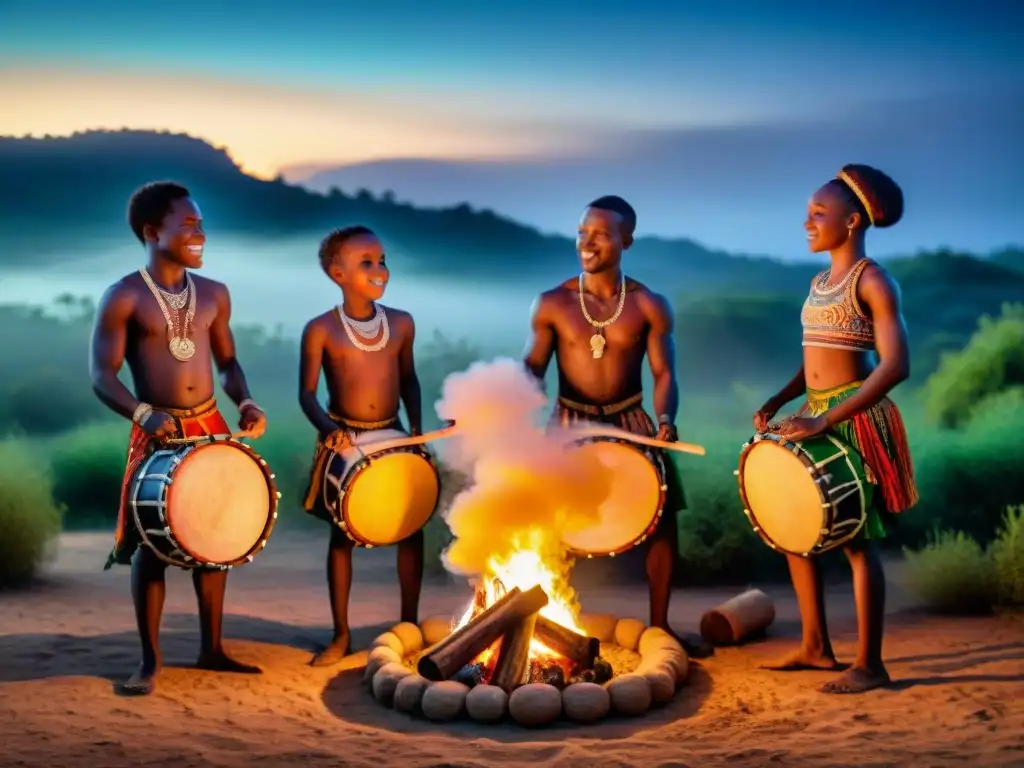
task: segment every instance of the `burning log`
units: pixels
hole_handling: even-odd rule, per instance
[[[600,643],[597,638],[584,636],[545,617],[539,617],[536,624],[535,634],[538,640],[549,648],[570,661],[572,665],[581,669],[591,669],[599,653]]]
[[[536,613],[548,603],[548,597],[539,585],[524,592],[515,587],[465,625],[454,632],[423,655],[418,664],[418,671],[424,678],[434,681],[448,680],[463,667],[468,664],[523,619]]]
[[[504,635],[494,670],[489,682],[510,694],[519,683],[526,682],[526,674],[529,664],[530,649],[539,615],[535,613],[523,619]]]

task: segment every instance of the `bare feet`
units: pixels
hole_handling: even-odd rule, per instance
[[[689,657],[694,658],[703,658],[710,657],[714,652],[714,648],[698,636],[694,636],[685,638],[676,633],[670,626],[664,625],[659,627],[675,639],[683,648]]]
[[[244,674],[261,674],[262,670],[258,666],[249,665],[236,661],[228,656],[223,651],[218,653],[207,655],[200,655],[196,665],[197,668],[209,671]]]
[[[845,694],[862,693],[873,689],[890,685],[891,680],[887,671],[883,665],[874,668],[866,666],[854,666],[849,668],[838,678],[825,684],[820,688],[821,692],[833,694]]]
[[[837,662],[833,655],[811,651],[802,648],[776,662],[761,665],[762,669],[774,671],[840,671],[846,669],[848,665],[844,665]]]
[[[156,688],[156,678],[160,670],[160,664],[143,662],[129,680],[118,687],[118,691],[124,696],[142,696],[151,694]]]
[[[347,632],[340,635],[336,635],[326,647],[311,660],[310,666],[321,667],[332,666],[341,662],[349,654],[350,636]]]

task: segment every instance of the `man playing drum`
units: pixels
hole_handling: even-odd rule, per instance
[[[399,404],[404,403],[413,436],[422,432],[421,391],[414,363],[415,324],[410,313],[379,305],[390,276],[382,244],[371,230],[359,225],[332,231],[320,244],[319,257],[322,270],[341,288],[344,303],[308,322],[302,334],[299,402],[305,414],[319,434],[304,506],[306,511],[332,524],[327,567],[334,633],[329,645],[312,659],[314,667],[339,663],[350,650],[348,607],[352,576],[352,542],[323,503],[324,469],[333,452],[351,444],[355,434],[400,427]],[[397,566],[401,595],[401,620],[416,623],[423,573],[424,541],[422,528],[397,543]],[[321,368],[326,379],[329,401],[326,411],[317,399],[317,392]]]
[[[140,542],[139,534],[129,519],[127,499],[135,472],[161,439],[230,433],[230,429],[215,405],[212,359],[216,362],[224,392],[239,406],[241,428],[258,437],[265,428],[265,415],[250,397],[245,378],[237,359],[230,324],[231,300],[225,285],[191,273],[202,266],[205,237],[200,210],[187,189],[171,182],[145,184],[133,194],[128,207],[129,226],[147,251],[147,266],[120,279],[106,290],[98,308],[91,345],[91,380],[96,395],[112,410],[133,422],[113,550],[105,567],[131,564],[131,586],[142,650],[142,662],[123,690],[134,695],[152,693],[162,661],[158,638],[165,592],[165,563]],[[222,619],[227,570],[198,567],[192,573],[199,606],[202,644],[197,666],[207,670],[256,674],[261,669],[232,660],[222,648]],[[122,384],[117,375],[126,362],[132,375],[135,393]]]
[[[899,288],[890,274],[864,254],[867,228],[893,226],[903,215],[903,194],[895,182],[882,172],[865,165],[848,165],[815,192],[809,203],[805,228],[811,252],[830,254],[831,267],[813,278],[802,315],[804,364],[788,384],[754,414],[754,427],[761,432],[771,431],[792,442],[806,441],[828,432],[836,434],[859,453],[877,484],[860,533],[843,547],[852,568],[858,622],[859,644],[856,662],[836,680],[825,684],[821,690],[830,693],[859,693],[891,682],[882,660],[885,578],[874,541],[886,537],[886,523],[919,500],[902,417],[887,394],[910,374],[906,327],[901,312]],[[786,553],[803,623],[801,648],[768,668],[779,670],[840,670],[827,634],[820,574],[815,558]],[[769,423],[781,407],[806,392],[807,410],[775,427]]]
[[[558,372],[559,398],[551,420],[563,426],[583,421],[611,424],[629,432],[668,441],[677,441],[675,419],[678,406],[672,311],[666,299],[624,275],[621,268],[622,252],[631,246],[637,218],[633,208],[619,196],[605,196],[587,205],[578,228],[577,246],[583,273],[542,294],[535,300],[524,364],[542,382],[554,354]],[[668,620],[671,584],[677,556],[677,513],[686,507],[682,486],[675,464],[666,459],[666,495],[661,520],[649,538],[646,565],[650,594],[650,624],[672,632]],[[642,406],[642,373],[645,354],[654,377],[654,404],[658,417],[658,428]],[[711,646],[686,642],[687,651],[696,656],[709,655]]]

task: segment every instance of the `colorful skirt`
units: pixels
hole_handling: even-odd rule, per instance
[[[892,515],[898,514],[914,506],[919,499],[904,423],[897,407],[888,397],[877,404],[832,427],[831,431],[859,452],[869,473],[869,479],[876,484],[876,492],[862,532],[866,539],[881,539],[887,536],[886,526]],[[854,382],[825,390],[807,390],[808,412],[813,416],[819,416],[845,400],[859,390],[864,382]]]

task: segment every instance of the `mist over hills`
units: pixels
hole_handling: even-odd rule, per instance
[[[358,222],[376,228],[393,258],[397,256],[411,273],[503,285],[516,281],[543,290],[549,281],[573,275],[576,266],[572,239],[543,233],[493,212],[476,210],[466,203],[447,208],[422,208],[396,201],[393,194],[315,192],[277,180],[263,181],[244,174],[225,150],[185,135],[128,130],[87,132],[61,138],[0,138],[0,230],[7,246],[0,254],[0,268],[56,267],[105,242],[132,243],[125,217],[127,199],[138,185],[154,179],[171,178],[190,186],[202,207],[211,239],[234,236],[270,243],[282,238],[308,238],[311,259],[320,238],[332,228]],[[777,344],[797,331],[798,309],[816,266],[714,251],[689,239],[640,238],[626,256],[627,271],[676,301],[681,333],[691,334],[692,354],[747,357],[746,365],[777,360]],[[998,313],[1003,302],[1024,300],[1024,253],[1011,248],[987,259],[954,252],[936,252],[885,261],[902,287],[906,315],[918,356],[929,370],[943,350],[957,348],[970,336],[980,315]]]

